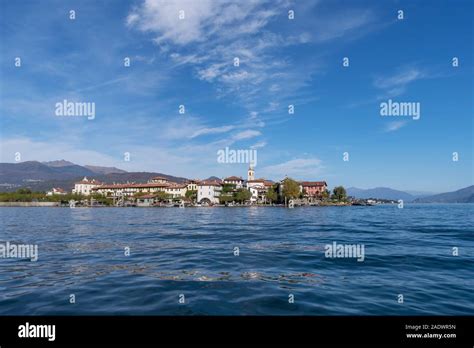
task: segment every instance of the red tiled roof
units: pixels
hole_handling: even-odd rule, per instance
[[[185,188],[188,186],[185,184],[173,184],[169,185],[169,188]]]
[[[216,181],[202,181],[197,185],[200,186],[221,186],[221,183],[220,183]]]
[[[101,185],[103,184],[99,181],[94,179],[90,180],[84,180],[84,179],[78,182],[73,183],[76,184],[88,184]]]
[[[228,177],[223,180],[227,181],[242,181],[244,180],[240,177],[234,176],[230,176],[232,177]]]
[[[170,181],[170,180],[164,177],[158,176],[151,178],[151,180],[161,180]]]
[[[327,183],[324,181],[302,181],[304,182],[300,182],[300,186],[301,185],[305,187],[315,187],[327,186]]]
[[[144,188],[163,187],[167,187],[171,186],[170,184],[162,183],[149,183],[145,184],[121,184],[103,185],[93,188],[93,190],[104,189],[111,189],[130,188]]]
[[[256,185],[258,186],[253,186],[249,189],[263,190],[266,190],[266,187],[261,185]]]
[[[265,180],[266,179],[257,179],[253,180],[249,180],[246,182],[252,183],[263,182],[264,184]]]
[[[197,179],[189,179],[191,180],[187,180],[186,183],[187,184],[197,184],[201,181]]]

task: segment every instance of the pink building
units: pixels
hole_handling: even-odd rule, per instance
[[[299,183],[302,191],[305,192],[305,195],[311,197],[317,197],[321,196],[323,192],[327,189],[327,183],[324,181],[304,181]]]

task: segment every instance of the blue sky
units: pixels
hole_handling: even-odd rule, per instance
[[[12,1],[0,0],[0,72],[1,162],[15,162],[15,152],[21,152],[21,161],[65,159],[80,164],[114,166],[131,171],[155,171],[173,175],[198,178],[211,176],[246,175],[247,164],[223,164],[216,162],[219,149],[257,149],[256,176],[277,180],[287,175],[299,179],[327,181],[330,187],[339,184],[364,188],[386,186],[398,189],[437,192],[450,191],[473,184],[473,6],[472,1],[406,1],[240,1],[214,0],[188,1]],[[80,102],[95,102],[96,118],[55,116],[55,104],[65,99]],[[380,116],[380,103],[389,100],[420,103],[421,118]],[[131,57],[131,67],[124,67],[124,57]],[[459,57],[459,67],[452,67],[452,57]],[[288,20],[288,10],[295,10],[295,19]],[[397,19],[397,10],[404,10],[404,20]],[[185,105],[186,114],[178,114],[179,105]],[[342,65],[343,57],[349,57],[349,68]],[[295,105],[295,114],[288,114],[289,104]],[[21,67],[15,67],[15,57],[21,57]],[[124,161],[124,152],[130,152],[130,162]],[[70,9],[76,12],[75,20],[69,19]],[[233,66],[235,56],[240,59],[240,67]],[[452,152],[460,154],[457,162],[452,160]],[[343,161],[343,152],[349,152],[349,161]],[[180,9],[184,11],[185,19],[178,19]]]

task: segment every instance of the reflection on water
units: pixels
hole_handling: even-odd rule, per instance
[[[472,219],[472,205],[407,205],[402,211],[395,206],[353,207],[264,208],[141,209],[137,208],[0,208],[0,242],[11,241],[39,244],[39,258],[37,262],[18,259],[0,259],[0,314],[174,314],[179,315],[202,314],[231,315],[249,314],[268,315],[353,315],[474,314],[473,276],[474,250]],[[324,246],[333,242],[365,244],[365,262],[358,262],[354,259],[327,259],[324,255]],[[189,302],[184,306],[178,306],[176,295],[184,292]],[[72,306],[68,303],[68,295],[75,293],[78,305]],[[462,251],[456,258],[451,252],[452,246],[459,246]],[[399,293],[404,293],[405,302],[402,306],[396,302]],[[288,303],[289,293],[295,295],[295,304]],[[239,256],[234,255],[234,247],[239,247]],[[125,248],[129,248],[131,255],[125,256]]]

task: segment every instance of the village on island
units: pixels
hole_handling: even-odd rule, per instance
[[[358,200],[347,196],[344,187],[339,186],[329,191],[326,181],[297,181],[287,177],[277,182],[255,177],[255,169],[251,165],[248,169],[246,180],[239,176],[232,176],[220,179],[215,176],[205,180],[184,180],[178,183],[162,176],[153,177],[144,183],[129,182],[125,183],[103,183],[96,179],[90,179],[86,177],[75,183],[71,193],[57,186],[46,192],[32,192],[28,189],[21,189],[14,193],[9,194],[11,199],[1,199],[6,204],[25,206],[59,206],[82,207],[104,207],[108,206],[127,207],[182,207],[243,206],[283,206],[292,207],[297,206],[354,205],[371,205],[382,202],[367,200]]]
[[[140,207],[161,206],[228,206],[251,205],[271,205],[282,203],[296,205],[320,204],[324,198],[330,197],[326,181],[306,181],[298,182],[288,178],[275,182],[255,177],[255,170],[251,165],[247,172],[247,180],[237,176],[232,176],[221,179],[215,178],[204,180],[188,180],[182,183],[173,182],[166,178],[160,176],[151,178],[147,183],[134,183],[106,184],[93,179],[84,179],[75,183],[72,193],[93,199],[86,204],[93,205],[108,203],[115,206],[136,206]],[[54,194],[54,189],[47,194]],[[344,204],[341,198],[340,203]]]

